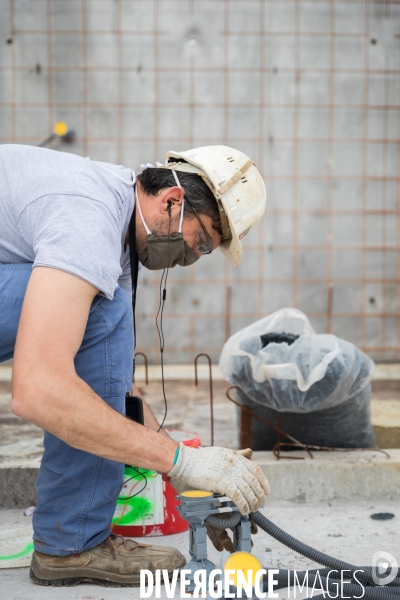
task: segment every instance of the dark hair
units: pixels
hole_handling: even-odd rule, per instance
[[[197,213],[206,215],[212,218],[213,228],[217,230],[222,234],[219,212],[216,200],[210,189],[200,176],[196,174],[178,171],[177,174],[180,182],[185,192],[185,196],[188,200],[184,205],[184,216],[190,218],[194,218],[195,216],[192,206]],[[141,185],[145,194],[156,196],[162,189],[175,186],[176,182],[172,173],[169,169],[159,168],[146,168],[137,178]]]

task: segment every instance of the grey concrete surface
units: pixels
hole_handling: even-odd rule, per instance
[[[257,452],[253,454],[254,459],[261,467],[271,483],[271,497],[277,501],[285,499],[300,503],[321,502],[337,499],[355,501],[359,498],[375,500],[389,500],[400,501],[400,449],[390,449],[387,456],[382,453],[373,451],[341,452],[313,452],[313,459],[304,457],[304,453],[294,452],[294,456],[303,457],[305,460],[281,460],[277,461],[271,452]]]
[[[400,564],[399,544],[400,526],[399,502],[390,501],[372,502],[360,500],[349,503],[335,501],[323,504],[308,503],[301,505],[281,501],[277,503],[271,502],[263,509],[263,513],[280,527],[299,539],[324,552],[358,565],[370,565],[374,554],[378,551],[390,552]],[[139,598],[139,588],[119,589],[110,589],[92,585],[84,584],[71,588],[44,588],[33,584],[29,581],[27,568],[0,570],[0,597],[6,600],[125,600]],[[302,570],[318,566],[305,558],[297,555],[263,532],[259,532],[254,538],[255,543],[253,552],[262,555],[264,566]],[[188,559],[188,533],[149,539],[140,538],[141,542],[176,546]],[[20,511],[3,509],[0,513],[0,531],[8,528],[26,524],[29,518],[23,517]],[[369,515],[378,512],[390,512],[395,514],[395,518],[389,521],[373,521]],[[218,563],[220,554],[208,543],[210,559]],[[280,590],[279,597],[286,600],[289,596],[287,590]],[[306,594],[297,592],[297,599],[305,598]],[[175,597],[180,597],[178,592]]]
[[[400,45],[398,34],[399,8],[398,2],[328,1],[309,2],[164,0],[100,0],[96,2],[41,0],[34,2],[0,0],[0,143],[11,142],[37,144],[48,136],[55,121],[64,120],[77,132],[74,144],[53,143],[55,149],[127,165],[139,170],[142,162],[162,160],[166,150],[222,143],[239,148],[253,158],[266,180],[268,212],[260,228],[244,239],[245,255],[238,270],[224,264],[219,252],[203,259],[187,270],[177,267],[170,274],[170,291],[166,305],[166,363],[190,362],[198,351],[207,350],[216,361],[227,335],[274,310],[294,305],[308,313],[317,332],[325,332],[328,320],[328,281],[334,282],[332,332],[365,348],[372,356],[385,361],[399,359],[398,328],[398,192],[397,175]],[[138,348],[146,351],[153,363],[160,357],[154,323],[158,294],[158,274],[142,271],[137,304]]]

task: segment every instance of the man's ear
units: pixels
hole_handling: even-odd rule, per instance
[[[177,214],[177,210],[181,211],[181,208],[185,192],[183,188],[176,186],[172,186],[174,187],[166,188],[160,193],[158,202],[159,206],[160,213],[167,213],[173,216]]]

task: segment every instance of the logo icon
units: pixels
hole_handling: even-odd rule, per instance
[[[394,556],[387,552],[379,551],[373,555],[372,564],[372,576],[373,580],[376,585],[388,585],[397,577],[399,570],[398,564]]]

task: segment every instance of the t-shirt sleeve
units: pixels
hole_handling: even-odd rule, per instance
[[[103,202],[90,198],[72,195],[47,195],[29,204],[21,214],[18,223],[21,234],[29,245],[34,249],[34,266],[46,266],[56,268],[73,274],[89,282],[108,298],[112,299],[122,271],[120,263],[121,253],[121,233],[117,218]]]

